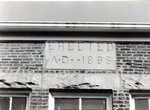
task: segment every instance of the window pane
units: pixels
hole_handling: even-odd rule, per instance
[[[55,110],[79,110],[79,99],[72,99],[74,98],[68,99],[64,99],[56,98],[55,101]]]
[[[148,104],[148,99],[135,99],[135,110],[149,110],[148,107],[149,109]]]
[[[24,97],[13,97],[12,102],[12,110],[25,110],[26,106],[26,98]]]
[[[9,110],[9,98],[7,97],[0,97],[0,110]]]
[[[106,99],[96,99],[88,98],[84,98],[86,99],[82,99],[82,110],[106,110]]]

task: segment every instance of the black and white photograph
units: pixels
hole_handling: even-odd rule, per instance
[[[0,110],[150,110],[150,0],[1,0],[0,3]]]

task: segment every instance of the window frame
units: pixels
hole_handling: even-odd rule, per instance
[[[150,90],[130,90],[129,99],[130,106],[130,110],[136,110],[135,107],[135,99],[148,99],[148,106],[149,110],[150,110]]]
[[[25,110],[29,110],[30,108],[30,100],[29,100],[31,96],[30,95],[30,91],[32,90],[28,89],[9,89],[3,88],[1,89],[0,87],[0,97],[5,97],[9,98],[9,110],[12,110],[12,101],[13,97],[25,97],[26,99],[26,101]]]
[[[107,93],[103,92],[104,93],[92,92],[88,93],[90,92],[74,92],[68,93],[70,92],[65,92],[65,89],[64,92],[53,92],[51,93],[50,91],[49,96],[49,106],[48,110],[55,110],[55,98],[63,98],[61,99],[66,98],[78,98],[79,100],[79,110],[82,110],[82,100],[80,99],[85,98],[89,98],[102,99],[106,99],[106,110],[112,110],[112,95],[111,93]]]

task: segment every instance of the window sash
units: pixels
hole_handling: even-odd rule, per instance
[[[110,93],[105,92],[107,93],[99,93],[95,92],[97,93],[91,92],[93,93],[88,93],[84,92],[83,94],[83,92],[79,93],[73,92],[75,93],[61,92],[53,92],[51,93],[50,91],[49,96],[49,104],[48,108],[49,106],[48,110],[55,110],[55,98],[79,98],[80,99],[80,105],[82,100],[80,98],[97,98],[95,99],[99,98],[102,99],[100,98],[105,98],[106,100],[106,110],[112,110],[112,94]],[[81,110],[82,105],[81,104],[79,110]]]
[[[6,98],[4,97],[9,98],[9,110],[13,110],[12,109],[13,98],[17,97],[18,98],[26,98],[26,101],[25,110],[28,110],[28,104],[29,106],[28,97],[27,96],[21,95],[0,95],[0,97],[2,97]]]
[[[92,109],[94,110],[95,109],[95,110],[100,110],[100,109],[106,110],[107,109],[106,103],[107,103],[107,101],[106,98],[92,98],[92,100],[91,100],[91,98],[82,98],[82,110],[89,110],[90,107]],[[93,101],[89,103],[89,101]],[[95,100],[96,102],[94,102]],[[94,106],[96,104],[96,106]],[[94,103],[93,102],[94,102]],[[98,102],[98,103],[97,102]],[[87,104],[86,104],[87,103]],[[88,103],[89,103],[89,104]],[[96,103],[97,103],[97,104]],[[89,106],[90,105],[90,106]]]
[[[50,107],[49,110],[55,110],[55,98],[63,98],[61,99],[66,98],[72,98],[70,99],[78,98],[79,102],[79,110],[82,110],[82,99],[91,99],[89,98],[94,99],[105,99],[105,101],[106,105],[105,103],[106,110],[112,110],[112,106],[111,103],[112,105],[111,98],[110,97],[102,96],[96,96],[98,97],[94,96],[95,97],[91,96],[93,97],[84,96],[80,97],[76,96],[60,96],[62,97],[58,96],[54,96],[56,97],[51,96],[51,95],[50,93],[50,98],[49,103]]]

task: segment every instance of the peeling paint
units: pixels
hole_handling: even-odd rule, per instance
[[[64,89],[76,89],[85,88],[89,88],[93,89],[99,87],[99,85],[93,85],[89,83],[82,83],[80,84],[72,85],[64,87]]]
[[[41,75],[39,74],[35,74],[34,72],[34,77],[29,77],[32,75],[26,74],[22,74],[22,75],[15,73],[9,73],[9,75],[5,75],[5,73],[1,73],[0,76],[0,87],[7,88],[33,88],[40,87],[41,83]],[[35,79],[36,77],[36,81]]]
[[[142,75],[144,74],[138,75],[133,74],[131,75],[132,74],[128,75],[123,74],[125,75],[122,74],[121,76],[121,80],[123,84],[122,83],[123,88],[130,89],[150,89],[150,75],[148,74],[146,74]]]

